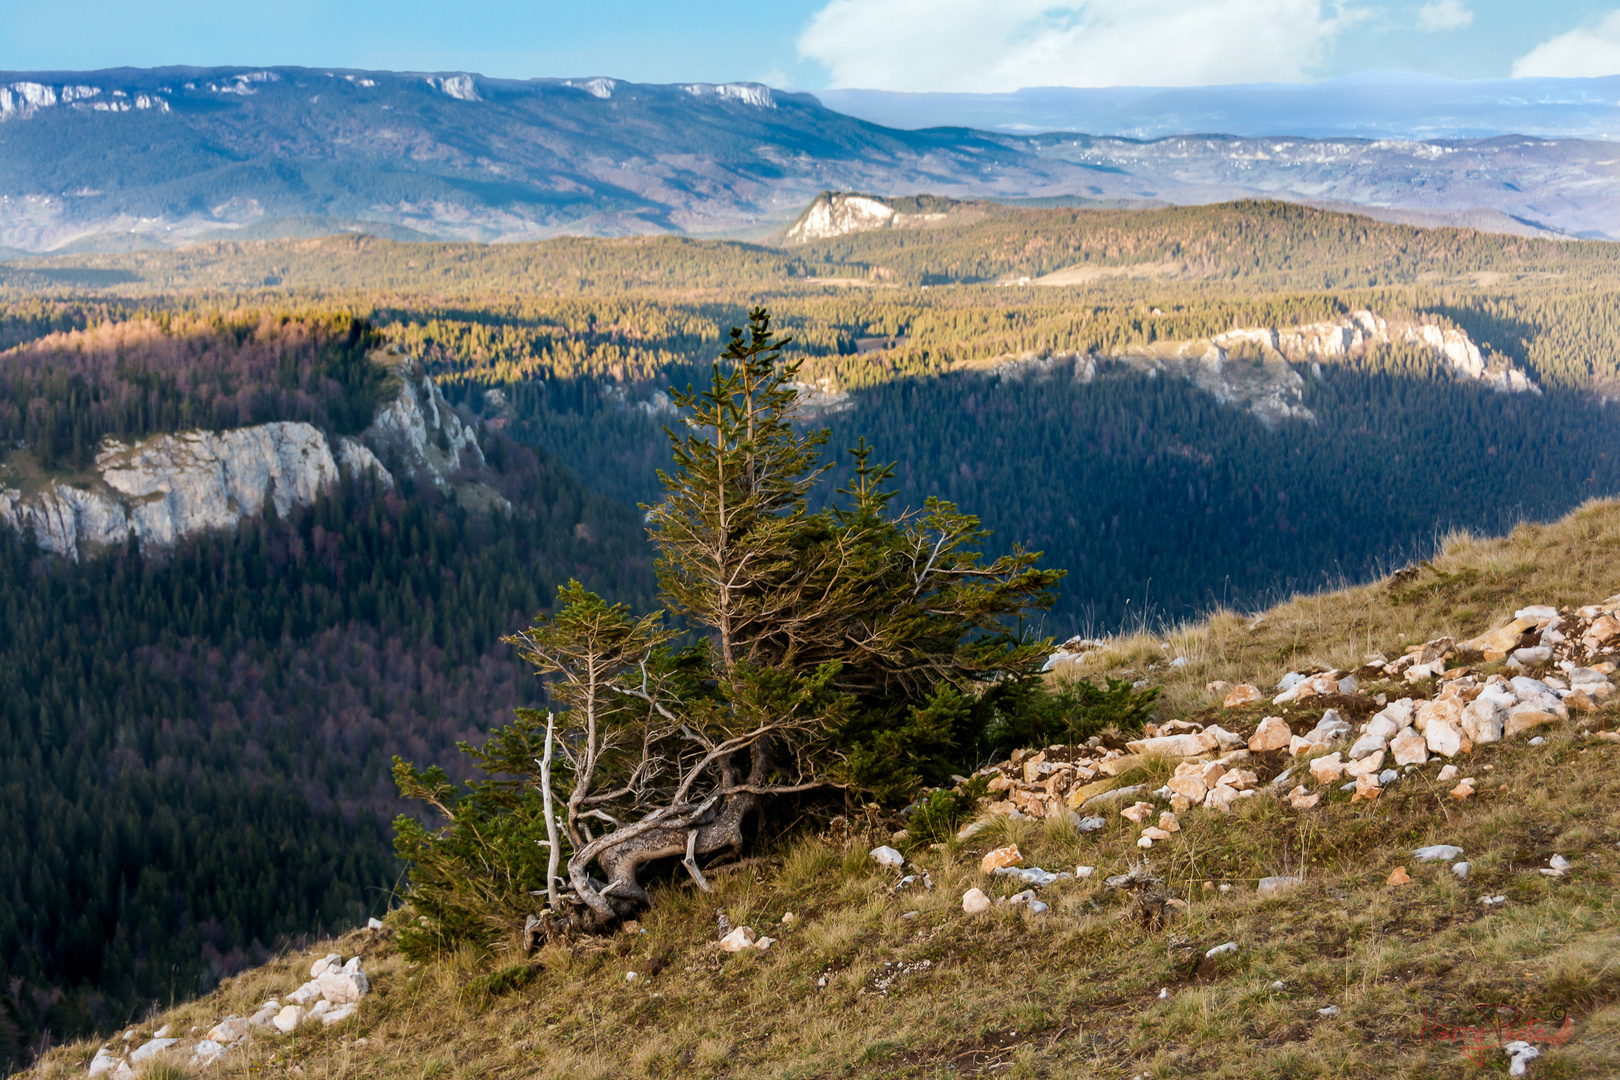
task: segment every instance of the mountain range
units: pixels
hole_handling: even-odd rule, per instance
[[[815,97],[749,83],[650,85],[605,78],[502,80],[461,73],[424,74],[287,68],[166,68],[0,74],[0,255],[170,246],[201,241],[366,232],[401,239],[525,240],[555,236],[672,233],[763,238],[781,230],[816,193],[829,189],[1087,205],[1195,204],[1251,196],[1360,207],[1387,219],[1549,235],[1620,236],[1619,154],[1605,141],[1512,136],[1427,141],[1227,135],[1133,138],[1063,133],[1024,134],[959,127],[901,130],[832,110]]]
[[[1008,93],[913,93],[860,89],[834,89],[815,92],[824,105],[871,122],[904,129],[962,125],[1017,134],[1064,131],[1143,139],[1209,131],[1256,138],[1284,133],[1320,139],[1479,139],[1511,134],[1556,138],[1611,140],[1620,132],[1620,76],[1593,78],[1530,78],[1459,80],[1408,72],[1369,71],[1317,83],[1263,83],[1178,87],[1031,87]]]

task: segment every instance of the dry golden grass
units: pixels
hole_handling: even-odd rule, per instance
[[[1494,1027],[1476,1005],[1510,1007],[1535,1018],[1572,1017],[1572,1037],[1531,1065],[1531,1077],[1620,1076],[1620,746],[1587,734],[1620,721],[1620,702],[1587,721],[1548,731],[1544,746],[1496,742],[1466,756],[1463,771],[1483,779],[1477,796],[1459,804],[1426,766],[1366,804],[1328,787],[1321,807],[1298,813],[1276,798],[1245,799],[1231,817],[1197,809],[1181,817],[1183,831],[1148,854],[1186,912],[1156,931],[1125,918],[1126,902],[1100,882],[1137,858],[1136,829],[1115,815],[1101,832],[1082,835],[1063,823],[1002,820],[970,842],[908,852],[936,888],[894,892],[896,876],[870,864],[871,835],[844,844],[807,836],[714,879],[712,896],[671,875],[637,931],[574,949],[548,947],[532,958],[465,951],[421,965],[406,963],[381,936],[359,932],[243,974],[204,999],[146,1019],[143,1032],[169,1022],[183,1033],[297,986],[315,954],[364,951],[374,987],[355,1020],[331,1029],[258,1037],[208,1072],[341,1080],[353,1078],[956,1077],[1473,1077],[1483,1070],[1459,1043],[1435,1041],[1431,1024]],[[1587,603],[1620,589],[1620,505],[1604,503],[1495,542],[1453,537],[1440,558],[1397,581],[1297,599],[1268,612],[1262,625],[1228,613],[1167,636],[1119,640],[1088,671],[1160,666],[1170,713],[1210,710],[1206,680],[1269,682],[1303,662],[1352,667],[1370,649],[1398,654],[1404,641],[1477,633],[1525,603]],[[972,885],[1004,898],[1022,887],[978,873],[980,854],[1009,840],[1046,869],[1098,868],[1091,879],[1062,881],[1041,891],[1053,910],[1037,917],[1005,907],[966,917],[958,899]],[[715,909],[780,941],[767,953],[726,956],[715,947]],[[55,1048],[32,1072],[39,1077],[82,1076],[96,1043]],[[1444,865],[1416,863],[1410,849],[1439,841],[1463,846],[1473,871],[1461,881]],[[1299,873],[1305,882],[1282,896],[1259,897],[1258,879]],[[1575,865],[1564,879],[1537,873],[1556,851]],[[514,968],[506,993],[480,991],[503,968]],[[1169,670],[1162,640],[1193,663]],[[1484,1073],[1505,1074],[1505,1056],[1489,1052]],[[1385,885],[1396,865],[1411,872],[1411,885]],[[1204,951],[1230,940],[1239,951],[1211,960]]]

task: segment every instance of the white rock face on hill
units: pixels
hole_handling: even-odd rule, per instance
[[[395,478],[376,456],[380,452],[407,474],[443,490],[472,495],[476,503],[504,505],[504,500],[483,485],[463,483],[458,472],[485,464],[474,433],[451,409],[436,386],[409,358],[385,352],[373,358],[389,365],[400,386],[397,396],[382,406],[361,438],[338,437],[334,442],[308,422],[278,422],[220,432],[196,431],[154,436],[133,444],[105,439],[95,461],[95,480],[82,487],[56,480],[31,493],[0,487],[0,522],[33,534],[40,547],[73,558],[134,539],[142,546],[169,547],[183,537],[203,530],[233,528],[242,517],[260,515],[268,502],[283,516],[296,506],[309,505],[342,475],[372,474],[389,487]]]
[[[617,85],[616,79],[602,77],[596,77],[583,80],[565,80],[563,85],[582,90],[600,99],[610,99]]]
[[[889,228],[914,226],[944,219],[948,214],[937,212],[908,214],[899,212],[877,197],[848,193],[825,192],[816,198],[785,235],[785,242],[793,244]]]
[[[682,89],[696,97],[714,96],[723,99],[728,99],[756,107],[772,109],[776,108],[776,101],[770,89],[762,84],[754,83],[734,83],[718,84],[696,83],[683,85]]]
[[[427,83],[452,98],[463,101],[474,102],[482,100],[478,93],[473,77],[467,74],[459,74],[450,76],[427,78]]]
[[[1293,365],[1354,362],[1378,346],[1401,345],[1427,349],[1442,368],[1458,381],[1483,383],[1500,392],[1540,394],[1540,388],[1524,373],[1498,357],[1488,361],[1463,330],[1413,321],[1389,321],[1368,311],[1357,311],[1330,321],[1283,328],[1236,328],[1210,338],[1134,345],[1109,354],[1061,352],[998,357],[961,363],[956,366],[1010,378],[1049,377],[1060,370],[1071,371],[1076,382],[1089,382],[1112,369],[1129,370],[1155,377],[1161,375],[1183,377],[1224,403],[1249,411],[1270,427],[1287,420],[1315,421],[1316,417],[1304,403],[1305,379]]]
[[[409,474],[430,480],[439,489],[448,491],[457,470],[485,465],[485,460],[474,433],[450,407],[435,383],[410,358],[395,354],[382,354],[401,386],[398,395],[379,409],[370,427],[361,435],[365,444],[386,454],[397,454]]]

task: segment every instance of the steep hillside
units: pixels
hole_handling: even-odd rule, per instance
[[[608,939],[524,951],[515,925],[506,952],[469,950],[412,963],[398,953],[393,935],[415,918],[407,901],[379,927],[289,954],[227,980],[213,995],[144,1015],[120,1035],[53,1048],[28,1076],[67,1078],[119,1067],[186,1069],[216,1055],[221,1069],[285,1076],[776,1076],[787,1070],[819,1075],[1467,1077],[1485,1070],[1537,1077],[1609,1076],[1620,1067],[1616,883],[1620,782],[1619,601],[1620,503],[1592,503],[1553,525],[1523,527],[1501,541],[1454,536],[1437,558],[1363,587],[1298,598],[1262,613],[1227,613],[1168,632],[1076,644],[1059,677],[1117,675],[1163,688],[1150,731],[1106,731],[1083,746],[1028,748],[977,773],[988,792],[956,822],[877,814],[821,819],[785,836],[761,838],[745,861],[708,868],[715,894],[700,895],[684,873],[658,882],[653,910]],[[364,981],[332,972],[347,957]]]
[[[249,312],[228,316],[140,320],[48,335],[0,357],[0,422],[8,426],[0,489],[0,544],[0,828],[9,839],[0,848],[0,1063],[20,1064],[43,1037],[106,1029],[156,1001],[197,993],[294,941],[356,925],[385,908],[397,877],[386,824],[401,808],[388,769],[394,754],[462,769],[454,747],[542,697],[498,638],[540,610],[559,584],[575,576],[626,597],[644,596],[650,575],[636,512],[587,492],[566,470],[449,407],[432,381],[344,314]]]
[[[631,235],[668,232],[750,234],[775,231],[820,190],[1006,199],[1061,197],[1199,204],[1250,196],[1357,204],[1440,213],[1474,212],[1479,223],[1600,237],[1620,235],[1620,204],[1610,195],[1618,166],[1603,141],[1511,137],[1423,142],[1296,138],[1280,128],[1259,138],[1184,134],[1145,142],[1124,138],[984,132],[958,126],[909,131],[881,127],[826,108],[814,98],[749,83],[646,85],[606,78],[503,80],[462,73],[398,73],[289,68],[168,68],[75,72],[9,72],[0,77],[0,247],[34,251],[160,247],[230,236],[245,240],[363,230],[395,238],[518,240],[560,235]]]
[[[1244,294],[1281,290],[1339,290],[1394,286],[1461,289],[1539,285],[1560,289],[1571,274],[1584,284],[1613,284],[1620,264],[1620,247],[1612,243],[1498,235],[1480,231],[1384,223],[1362,215],[1266,200],[1148,209],[1084,207],[1011,207],[932,196],[898,199],[840,193],[839,206],[868,205],[870,213],[831,215],[833,195],[823,193],[801,209],[795,242],[786,247],[663,236],[608,239],[562,238],[532,243],[407,243],[366,236],[331,236],[306,240],[217,242],[171,251],[132,251],[16,258],[0,265],[0,286],[22,295],[148,297],[217,291],[284,296],[310,290],[386,290],[471,300],[514,295],[560,296],[787,290],[823,294],[828,288],[975,285],[1062,287],[1113,296],[1161,285],[1181,296]],[[806,232],[801,225],[824,213],[827,221]],[[881,227],[851,227],[863,219]]]

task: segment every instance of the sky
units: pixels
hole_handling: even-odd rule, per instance
[[[606,76],[642,82],[757,81],[784,88],[854,87],[906,91],[1003,92],[1027,86],[1173,86],[1265,82],[1313,82],[1366,70],[1409,71],[1462,79],[1620,74],[1620,0],[1044,0],[678,0],[454,0],[279,0],[275,4],[227,0],[0,0],[0,71],[84,70],[123,66],[289,65],[423,71],[463,71],[508,78]]]

